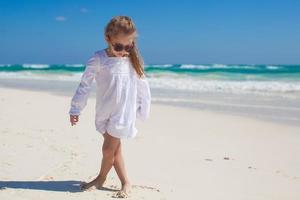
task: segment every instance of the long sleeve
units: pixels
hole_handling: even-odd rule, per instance
[[[141,120],[143,121],[147,119],[148,118],[150,113],[151,99],[151,94],[149,84],[146,78],[137,78],[137,106],[136,117]]]
[[[69,111],[70,116],[71,115],[80,115],[82,110],[84,109],[87,103],[87,99],[88,99],[92,84],[93,81],[95,77],[96,71],[96,69],[99,64],[99,58],[96,53],[94,55],[89,58],[86,64],[86,67],[82,75],[80,83],[76,90],[76,91],[71,101],[71,107]]]

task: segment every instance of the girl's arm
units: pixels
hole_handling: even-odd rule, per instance
[[[141,119],[142,121],[146,120],[149,116],[150,111],[151,99],[151,94],[149,84],[146,78],[137,78],[137,109],[136,114],[137,118]]]
[[[69,111],[70,116],[71,115],[80,115],[82,110],[83,110],[87,103],[87,101],[91,88],[92,83],[95,77],[96,71],[96,69],[99,64],[99,58],[97,54],[95,53],[94,55],[89,58],[86,64],[86,67],[82,75],[80,83],[76,90],[76,91],[71,101],[71,107]]]

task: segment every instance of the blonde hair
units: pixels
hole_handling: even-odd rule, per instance
[[[135,25],[130,17],[126,16],[114,16],[109,22],[106,26],[105,29],[105,33],[104,33],[106,38],[111,38],[115,37],[120,34],[130,35],[131,34],[135,33],[137,37],[137,33]],[[144,67],[144,62],[138,50],[136,42],[136,37],[134,40],[134,46],[132,50],[130,51],[129,56],[133,66],[135,70],[139,77],[140,79],[144,74],[145,76]]]

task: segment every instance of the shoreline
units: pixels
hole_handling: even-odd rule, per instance
[[[178,91],[151,89],[152,97],[152,104],[169,105],[191,109],[196,109],[200,111],[209,111],[222,114],[246,117],[276,123],[300,127],[300,106],[297,99],[293,100],[286,98],[268,96],[264,97],[252,95],[232,94],[207,93],[199,94],[191,94]],[[31,91],[37,91],[48,92],[55,95],[71,97],[74,93],[79,83],[79,82],[45,80],[32,80],[20,79],[16,80],[4,79],[0,79],[0,87],[8,88],[21,89]],[[89,98],[95,98],[95,84],[93,84],[91,93]]]

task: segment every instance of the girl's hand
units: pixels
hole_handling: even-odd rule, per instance
[[[76,125],[76,124],[79,120],[79,116],[77,115],[70,115],[70,121],[72,126],[75,125]]]

